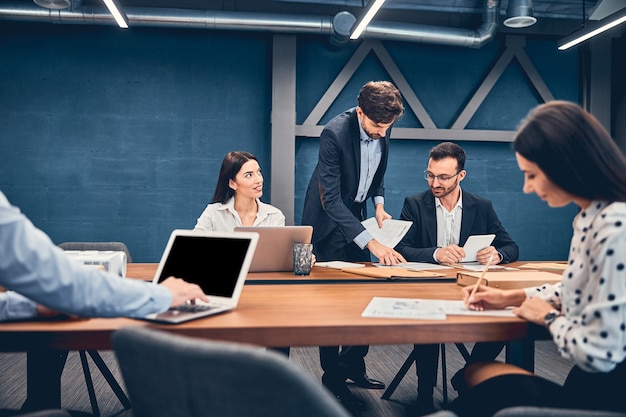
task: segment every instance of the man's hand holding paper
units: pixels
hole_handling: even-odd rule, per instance
[[[393,249],[400,241],[408,231],[412,223],[411,221],[396,220],[388,218],[382,222],[383,226],[382,228],[379,227],[377,219],[372,217],[362,221],[363,225],[374,238],[380,243]]]

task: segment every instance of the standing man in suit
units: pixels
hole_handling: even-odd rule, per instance
[[[405,261],[402,255],[374,239],[361,223],[367,216],[366,205],[367,199],[372,198],[375,208],[375,217],[380,228],[384,220],[392,217],[384,209],[384,176],[387,165],[391,126],[404,112],[401,94],[392,83],[384,81],[366,83],[361,89],[358,98],[358,106],[339,114],[326,125],[320,136],[318,162],[309,183],[304,204],[302,224],[313,226],[314,253],[318,261],[340,260],[358,262],[371,261],[370,252],[382,263],[390,266]],[[343,346],[340,353],[338,346],[320,347],[320,360],[324,373],[322,379],[323,384],[334,393],[347,408],[352,410],[362,408],[363,404],[351,393],[346,384],[346,379],[351,379],[357,386],[372,389],[384,389],[384,383],[367,377],[364,359],[369,346]]]
[[[424,174],[430,190],[406,197],[400,218],[414,223],[396,248],[408,261],[446,264],[457,263],[466,255],[462,248],[469,235],[496,234],[492,245],[479,251],[477,255],[478,262],[485,265],[491,256],[492,264],[516,262],[519,255],[519,248],[506,231],[497,216],[490,201],[461,189],[460,184],[467,174],[464,168],[466,157],[465,150],[452,142],[443,142],[430,149],[428,167]],[[420,415],[427,414],[434,411],[433,400],[433,390],[436,380],[438,360],[438,345],[414,345],[417,351],[416,368],[418,383],[417,408]],[[476,343],[468,362],[491,361],[497,356],[504,346],[502,342]],[[452,380],[456,389],[459,385],[454,383],[462,380],[462,370]]]

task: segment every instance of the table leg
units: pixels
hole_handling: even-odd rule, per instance
[[[44,349],[40,350],[31,350],[27,352],[27,397],[21,409],[23,411],[34,411],[44,409],[56,409],[61,408],[61,377],[68,354],[68,350],[55,350]]]
[[[506,362],[523,368],[531,372],[534,372],[535,351],[535,340],[532,338],[528,338],[518,341],[513,341],[509,343],[509,347],[506,351]]]

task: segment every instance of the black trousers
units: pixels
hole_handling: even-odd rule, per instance
[[[332,391],[336,393],[345,388],[345,379],[350,374],[361,374],[365,372],[365,363],[364,358],[368,352],[370,346],[341,346],[324,346],[319,348],[321,366],[324,372],[322,382]],[[360,249],[354,242],[347,243],[346,239],[340,229],[336,228],[333,232],[320,241],[314,244],[314,253],[318,261],[343,260],[353,262],[370,262],[371,258],[369,251]],[[355,205],[352,211],[360,219],[364,212],[364,205]]]

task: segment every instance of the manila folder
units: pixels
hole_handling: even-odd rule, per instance
[[[485,273],[483,285],[496,288],[505,289],[514,289],[538,286],[545,284],[554,284],[559,282],[562,278],[562,274],[541,271],[524,270],[526,271],[489,271]],[[461,271],[457,273],[457,284],[463,286],[474,285],[478,280],[482,272],[466,271]]]

